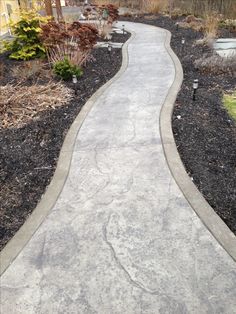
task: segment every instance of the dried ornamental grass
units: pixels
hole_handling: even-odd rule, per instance
[[[236,77],[236,56],[229,57],[227,58],[223,58],[220,56],[216,54],[215,54],[210,57],[203,57],[194,61],[194,64],[195,68],[204,73],[211,73],[217,75],[224,73],[225,73],[234,77]]]
[[[219,16],[217,12],[212,12],[208,14],[206,14],[205,21],[204,29],[205,37],[210,38],[216,38],[217,36],[218,31],[219,27]]]
[[[23,63],[19,65],[12,68],[11,71],[13,75],[17,80],[21,82],[25,82],[28,80],[38,81],[38,79],[41,79],[49,81],[52,76],[51,69],[47,68],[47,64],[46,64],[40,60],[32,60],[30,61],[26,61]]]
[[[178,23],[179,27],[186,29],[192,28],[193,29],[197,31],[203,31],[204,27],[204,24],[203,19],[199,18],[196,18],[196,17],[192,15],[188,15],[183,21]]]
[[[169,3],[170,0],[143,0],[141,4],[141,11],[148,13],[156,14],[161,12],[167,10]]]
[[[18,127],[22,126],[35,117],[38,113],[43,111],[47,109],[53,109],[59,106],[65,105],[69,103],[73,96],[73,91],[65,86],[61,83],[50,82],[45,85],[40,85],[36,84],[31,86],[14,85],[8,84],[4,86],[0,86],[0,128]]]

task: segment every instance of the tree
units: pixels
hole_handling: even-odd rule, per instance
[[[53,13],[52,4],[51,0],[44,0],[46,15],[49,16],[53,16]]]
[[[58,21],[63,21],[63,16],[62,12],[61,1],[59,0],[55,0],[56,6],[57,17]]]
[[[57,17],[58,21],[63,21],[63,15],[62,11],[61,2],[60,0],[54,0],[53,3],[55,4],[56,8]],[[47,16],[52,16],[53,18],[53,13],[52,0],[44,0],[46,13]]]

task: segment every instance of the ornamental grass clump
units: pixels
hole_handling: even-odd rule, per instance
[[[194,65],[196,69],[203,73],[210,73],[215,75],[219,75],[224,73],[231,76],[236,78],[236,56],[232,56],[227,58],[224,58],[216,54],[213,55],[209,57],[207,57],[203,56],[203,57],[194,61]]]
[[[209,38],[213,38],[213,39],[217,37],[219,26],[220,19],[219,18],[219,14],[216,12],[205,13],[204,33],[204,37]]]
[[[3,51],[9,51],[10,53],[9,58],[19,60],[28,60],[38,58],[45,56],[45,49],[43,45],[40,40],[40,36],[41,30],[40,24],[48,21],[48,18],[43,17],[39,15],[36,11],[32,10],[27,12],[23,11],[21,12],[19,21],[11,24],[11,29],[14,36],[14,40],[10,41],[3,41]]]
[[[167,10],[169,4],[167,0],[142,0],[141,3],[141,10],[146,13],[156,14],[161,12]]]

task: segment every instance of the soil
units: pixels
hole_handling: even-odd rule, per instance
[[[235,89],[236,78],[229,74],[220,74],[216,75],[209,73],[202,73],[195,68],[193,62],[199,58],[211,56],[212,52],[210,48],[203,46],[195,47],[193,42],[197,39],[203,38],[203,34],[190,29],[181,29],[177,30],[175,23],[182,20],[183,18],[173,20],[168,17],[158,16],[153,17],[141,16],[137,18],[121,18],[121,20],[135,21],[161,27],[167,29],[172,32],[171,46],[179,58],[182,64],[184,72],[184,79],[182,87],[178,95],[175,105],[172,118],[172,127],[177,147],[182,160],[189,175],[195,184],[208,202],[233,232],[236,234],[236,122],[231,118],[223,107],[222,98],[223,92]],[[199,86],[196,101],[192,101],[193,91],[192,85],[194,79],[199,79]],[[221,29],[218,37],[235,37],[235,34],[226,29]],[[185,44],[182,48],[181,39],[185,37]]]
[[[76,87],[77,93],[69,105],[58,107],[53,110],[47,110],[41,113],[26,125],[20,128],[0,129],[0,136],[0,215],[0,248],[1,250],[22,225],[34,209],[44,193],[46,188],[50,182],[55,170],[61,147],[67,131],[85,103],[94,92],[117,73],[121,66],[122,62],[122,54],[121,49],[115,49],[109,54],[106,48],[98,48],[93,51],[93,59],[88,63],[84,69],[84,74],[80,79]],[[17,66],[19,62],[8,59],[6,55],[0,55],[0,63],[10,70]],[[11,71],[7,71],[7,75],[3,76],[0,81],[2,85],[9,83],[18,83],[13,77]],[[122,39],[125,41],[130,37],[130,34],[125,34]],[[64,83],[68,86],[72,88],[72,83]],[[32,84],[29,80],[26,84]]]

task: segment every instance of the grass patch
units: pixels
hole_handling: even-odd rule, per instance
[[[236,121],[236,91],[232,94],[228,94],[224,95],[224,105],[228,112],[231,117]]]

